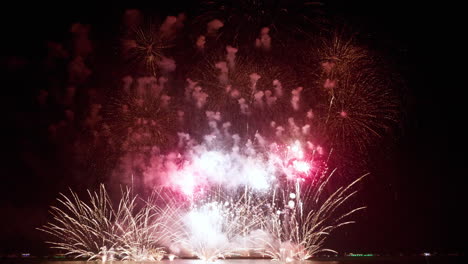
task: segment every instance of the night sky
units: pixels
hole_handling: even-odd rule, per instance
[[[367,178],[359,198],[369,208],[356,217],[357,223],[337,232],[329,242],[340,252],[415,252],[430,251],[455,252],[466,250],[465,219],[466,204],[461,192],[466,188],[461,182],[466,175],[465,135],[461,128],[466,119],[464,77],[453,74],[456,66],[450,62],[450,48],[447,42],[455,42],[454,37],[449,34],[443,20],[443,8],[428,2],[408,3],[404,1],[332,1],[324,3],[323,10],[329,16],[338,18],[365,35],[372,48],[380,51],[391,61],[400,77],[402,85],[403,112],[399,128],[372,160],[371,175]],[[49,121],[36,111],[36,97],[41,87],[48,85],[47,74],[41,65],[47,53],[46,41],[62,42],[67,40],[70,25],[75,22],[91,24],[100,41],[95,51],[109,59],[105,63],[97,61],[97,70],[117,62],[118,44],[109,38],[117,30],[115,25],[126,8],[139,8],[150,13],[167,15],[196,10],[197,3],[186,4],[180,1],[167,1],[171,4],[152,6],[123,4],[108,6],[75,2],[58,6],[4,6],[0,22],[2,38],[0,53],[2,96],[2,178],[0,185],[0,254],[26,251],[41,255],[48,252],[44,235],[35,229],[46,222],[48,205],[54,204],[58,193],[66,190],[70,182],[77,182],[76,175],[63,175],[68,166],[47,143],[47,131],[39,129]],[[99,87],[109,80],[95,80],[95,85]],[[84,189],[88,187],[86,182],[73,188]],[[89,172],[98,174],[97,163]],[[453,79],[459,84],[449,84]]]

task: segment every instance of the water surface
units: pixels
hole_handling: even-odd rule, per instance
[[[291,264],[455,264],[468,263],[467,259],[464,257],[457,257],[453,256],[445,257],[441,256],[427,257],[418,256],[416,257],[346,257],[325,259],[327,258],[304,261],[300,261],[288,262]],[[86,261],[56,260],[34,259],[0,259],[0,264],[102,264],[97,261]],[[176,259],[172,261],[166,260],[158,262],[136,262],[128,261],[124,262],[120,261],[108,262],[114,264],[199,264],[212,263],[194,259]],[[276,261],[272,261],[268,259],[233,259],[221,260],[223,259],[213,262],[220,264],[281,264],[281,262]]]

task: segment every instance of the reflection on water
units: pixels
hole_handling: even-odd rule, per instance
[[[167,260],[163,260],[158,262],[137,262],[125,261],[127,262],[118,261],[108,262],[114,264],[160,264],[158,263],[165,264],[203,264],[207,263],[226,264],[251,264],[249,263],[258,264],[281,264],[281,262],[269,260],[270,259],[229,259],[225,260],[221,259],[217,260],[214,262],[206,262],[201,260],[195,259],[176,259],[172,261]],[[96,261],[89,261],[91,262],[83,261],[45,261],[40,264],[93,264],[98,262]],[[315,261],[309,260],[311,261],[298,261],[288,262],[288,264],[338,264],[341,262],[335,261]]]
[[[231,259],[225,260],[221,259],[214,262],[206,262],[201,260],[195,259],[176,259],[172,261],[167,260],[163,260],[158,262],[146,262],[120,261],[106,262],[109,264],[203,264],[207,263],[224,264],[251,264],[249,263],[258,264],[282,264],[282,262],[274,261],[267,259]],[[22,260],[19,262],[12,262],[4,261],[0,260],[0,263],[7,264],[13,263],[30,264],[102,264],[98,261],[62,261],[38,260],[30,262],[26,260]],[[295,261],[291,262],[288,262],[288,264],[337,264],[342,263],[337,261]]]
[[[358,257],[354,258],[344,257],[340,257],[332,259],[325,259],[306,261],[297,261],[287,263],[296,264],[460,264],[464,264],[468,263],[466,257],[462,256],[457,257],[443,256],[426,257],[418,256],[410,256],[406,257]],[[0,264],[102,264],[98,261],[72,261],[48,260],[31,258],[29,259],[0,259]],[[108,262],[105,264],[198,264],[213,263],[194,259],[176,259],[173,261],[165,260],[158,262],[134,262],[128,261],[124,262],[120,261]],[[230,259],[226,260],[218,260],[214,263],[219,264],[283,264],[282,262],[278,262],[267,259]]]

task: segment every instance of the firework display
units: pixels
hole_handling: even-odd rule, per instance
[[[323,251],[335,251],[322,247],[326,238],[334,229],[352,222],[346,218],[365,207],[360,207],[340,212],[340,207],[358,192],[352,188],[362,177],[350,184],[339,188],[327,196],[325,189],[333,172],[312,186],[302,184],[298,178],[279,187],[273,187],[273,196],[258,192],[248,185],[244,185],[235,192],[216,187],[190,195],[163,189],[156,191],[147,199],[141,199],[128,188],[122,191],[118,206],[114,207],[103,184],[97,193],[89,193],[90,203],[80,200],[76,193],[71,192],[71,198],[63,194],[59,201],[64,208],[52,207],[52,213],[54,220],[40,229],[54,236],[59,242],[49,242],[53,247],[64,251],[66,255],[99,260],[103,262],[116,260],[145,261],[159,261],[165,258],[172,259],[176,256],[181,257],[195,257],[207,261],[236,256],[267,257],[277,261],[288,262],[295,260],[306,260]]]
[[[61,206],[50,209],[53,219],[40,229],[55,237],[51,244],[68,255],[102,260],[159,261],[164,258],[195,257],[207,261],[231,257],[264,257],[283,262],[306,260],[324,251],[334,252],[325,242],[330,233],[339,227],[354,222],[348,218],[365,207],[352,207],[348,201],[355,196],[362,177],[332,177],[336,172],[328,168],[357,155],[363,160],[368,150],[382,139],[398,119],[398,105],[392,84],[379,69],[377,59],[353,38],[338,34],[317,34],[318,26],[302,35],[317,17],[301,15],[301,25],[294,25],[296,20],[283,24],[276,23],[275,16],[288,17],[291,9],[313,6],[314,13],[319,4],[282,1],[231,1],[219,6],[211,1],[204,1],[204,14],[191,18],[183,13],[148,23],[139,10],[127,10],[124,14],[121,34],[117,37],[121,42],[121,75],[109,78],[120,80],[118,84],[101,89],[89,88],[91,76],[100,76],[99,67],[90,67],[93,45],[87,35],[90,28],[78,23],[73,28],[82,36],[75,42],[77,49],[68,69],[70,84],[65,93],[56,96],[63,107],[66,119],[49,125],[50,140],[59,144],[74,157],[74,166],[85,166],[91,159],[102,183],[97,193],[89,192],[89,201],[83,200],[73,192],[58,199]],[[118,203],[110,198],[120,188]],[[343,175],[352,168],[340,168]],[[294,34],[283,31],[295,27]],[[87,103],[77,104],[78,99]],[[49,96],[44,90],[42,97]]]

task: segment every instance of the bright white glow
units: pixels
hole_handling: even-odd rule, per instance
[[[247,147],[247,153],[240,153],[236,151],[226,152],[207,150],[206,145],[199,145],[193,149],[185,162],[182,166],[173,166],[173,171],[168,173],[170,178],[170,183],[187,195],[192,195],[195,189],[213,183],[219,184],[229,188],[236,188],[240,186],[249,186],[258,191],[267,190],[270,186],[272,181],[276,178],[275,174],[278,173],[277,165],[267,158],[257,157],[254,149]]]
[[[186,226],[188,227],[188,232],[189,236],[186,242],[193,254],[202,260],[214,262],[217,258],[222,257],[222,249],[228,247],[229,241],[225,231],[226,218],[224,217],[225,211],[223,211],[223,204],[219,204],[216,202],[212,202],[201,205],[201,207],[192,209],[185,217],[184,221]]]
[[[292,209],[294,208],[295,204],[295,202],[291,200],[288,202],[288,206]]]
[[[186,195],[190,195],[189,196],[193,195],[193,193],[196,187],[195,175],[190,171],[183,170],[176,173],[175,177],[173,179],[175,185],[179,186],[180,190]]]
[[[217,175],[223,167],[229,166],[230,164],[228,155],[224,155],[220,152],[216,151],[209,151],[203,153],[197,158],[194,161],[194,163],[199,170],[203,172],[203,174],[210,175]],[[219,176],[217,178],[221,177],[223,176]]]
[[[295,160],[294,162],[293,160],[293,166],[296,171],[303,173],[308,173],[310,171],[311,167],[309,163],[304,161],[299,161]]]
[[[297,139],[290,147],[290,149],[292,153],[295,158],[302,159],[304,157],[304,153],[301,146],[300,142]]]
[[[264,190],[268,188],[269,186],[268,178],[268,174],[265,168],[259,167],[251,160],[250,159],[247,165],[244,169],[244,175],[246,175],[247,181],[249,185],[250,186],[257,190]]]
[[[213,203],[204,205],[201,209],[191,211],[187,215],[187,222],[191,229],[194,238],[199,239],[211,239],[217,236],[220,230],[220,223],[222,219],[221,213],[216,203]]]
[[[294,193],[290,193],[289,197],[292,199],[295,199],[296,198],[296,194]]]

